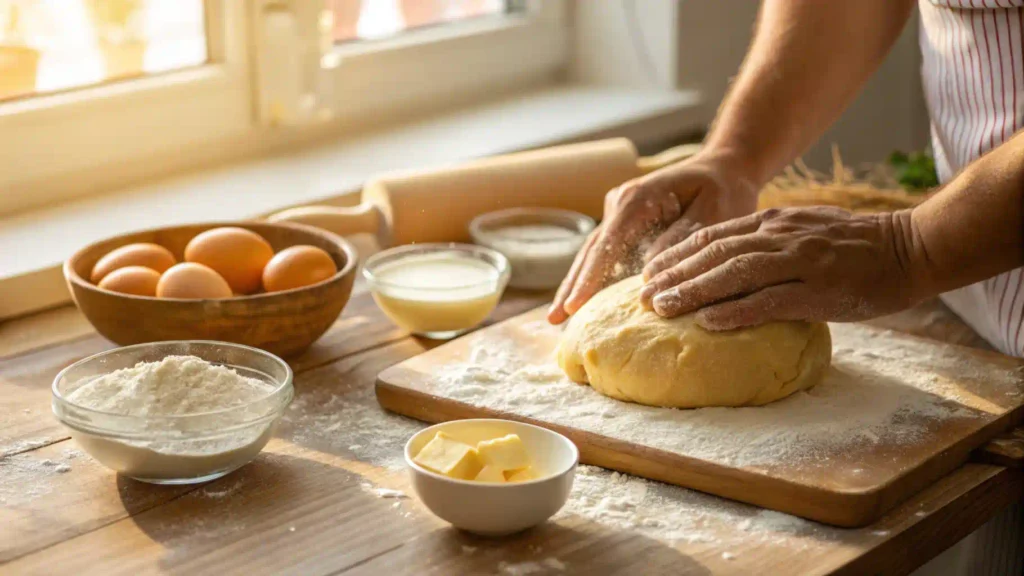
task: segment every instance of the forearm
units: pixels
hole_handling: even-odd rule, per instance
[[[1020,134],[973,163],[940,191],[910,212],[897,213],[893,223],[903,241],[898,250],[904,252],[915,297],[923,298],[968,285],[1024,265],[1024,134]]]
[[[764,0],[755,37],[741,70],[721,108],[705,143],[705,153],[729,159],[758,188],[807,149],[837,118],[880,64],[899,35],[916,3],[912,0],[865,0],[834,2],[815,0]]]

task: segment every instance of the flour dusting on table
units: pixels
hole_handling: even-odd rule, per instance
[[[282,416],[283,434],[301,443],[322,442],[334,449],[346,450],[362,461],[394,470],[399,470],[405,467],[403,451],[405,442],[425,426],[420,422],[385,411],[377,402],[372,386],[343,395],[336,395],[327,390],[319,390],[310,394],[299,394]]]
[[[716,545],[749,543],[753,541],[802,547],[838,538],[843,531],[783,513],[767,510],[679,487],[590,466],[578,466],[571,498],[556,518],[575,516],[582,517],[612,529],[639,532],[647,536],[668,542]]]
[[[915,368],[925,361],[948,373],[964,374],[974,371],[1006,380],[990,384],[1003,387],[1007,394],[1020,393],[1018,377],[1010,372],[994,372],[979,361],[975,367],[957,357],[954,367],[935,345],[914,342],[893,348],[890,340],[878,338],[879,332],[852,325],[832,325],[833,333],[841,332],[843,347],[835,349],[832,369],[820,385],[763,407],[682,410],[641,406],[610,399],[585,386],[568,381],[551,357],[541,362],[519,350],[513,341],[472,338],[469,359],[446,366],[432,381],[432,393],[494,410],[566,425],[613,438],[731,466],[774,466],[798,463],[805,466],[830,466],[828,459],[854,448],[878,444],[901,445],[916,441],[940,420],[975,417],[979,412],[942,399],[938,394],[960,400],[951,383]]]
[[[4,456],[0,456],[0,506],[12,508],[27,504],[38,498],[43,497],[53,492],[58,476],[67,474],[73,470],[71,462],[81,453],[76,450],[66,448],[62,454],[63,458],[42,458],[36,453],[23,453]]]

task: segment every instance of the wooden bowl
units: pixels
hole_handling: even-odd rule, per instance
[[[335,321],[350,297],[358,261],[356,250],[345,240],[328,232],[304,225],[247,221],[211,223],[163,228],[123,235],[95,243],[79,251],[64,263],[64,274],[75,303],[101,335],[120,345],[157,341],[198,339],[227,341],[257,347],[278,355],[290,355],[304,350],[322,335]],[[182,262],[185,245],[198,233],[221,226],[237,226],[258,233],[269,242],[276,252],[293,245],[306,244],[322,248],[332,256],[339,271],[331,278],[310,286],[284,291],[220,299],[191,300],[134,296],[101,289],[87,280],[94,265],[107,252],[124,245],[139,242],[152,242],[166,247]]]

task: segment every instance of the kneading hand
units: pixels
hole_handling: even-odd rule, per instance
[[[672,317],[698,310],[697,323],[711,330],[724,330],[755,325],[773,320],[856,321],[904,309],[916,300],[908,268],[910,239],[910,211],[862,216],[829,206],[768,210],[698,230],[683,241],[666,250],[649,262],[644,271],[646,282],[640,298],[660,316]]]
[[[562,323],[608,283],[622,278],[661,251],[683,240],[701,226],[748,214],[756,208],[756,187],[745,179],[722,158],[709,155],[698,156],[626,183],[606,195],[603,222],[587,239],[562,283],[548,312],[548,320],[555,324]],[[643,255],[638,253],[643,242],[654,239]]]

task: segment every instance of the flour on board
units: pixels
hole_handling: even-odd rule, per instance
[[[887,339],[875,340],[876,331],[832,327],[845,331],[843,341],[850,347],[835,350],[834,367],[822,384],[765,407],[682,410],[642,406],[610,399],[587,387],[570,382],[550,358],[541,361],[520,352],[515,342],[473,339],[468,360],[447,365],[432,381],[432,393],[501,412],[512,413],[544,421],[571,423],[575,428],[700,459],[736,466],[831,466],[829,459],[857,447],[883,443],[903,446],[921,438],[940,420],[976,417],[980,412],[944,400],[941,396],[957,399],[958,390],[949,382],[921,372],[906,362],[908,354],[933,355],[927,359],[946,374],[985,369],[985,365],[969,366],[961,359],[945,373],[942,366],[954,362],[927,344],[908,344],[906,348],[893,348]],[[1007,395],[1021,393],[1015,375],[1003,375],[1004,382],[992,381],[991,386],[1003,386]]]

